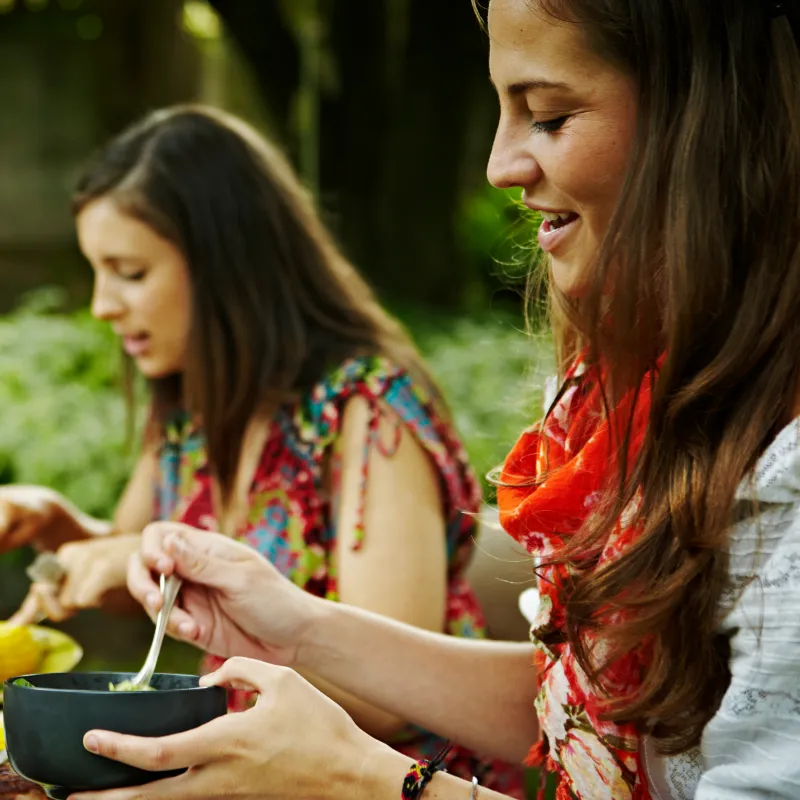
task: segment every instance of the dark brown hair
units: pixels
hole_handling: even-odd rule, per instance
[[[607,710],[611,719],[637,721],[654,735],[662,752],[676,753],[696,744],[729,683],[727,642],[718,636],[720,599],[727,580],[727,550],[736,490],[779,429],[792,418],[797,397],[800,349],[800,54],[786,18],[771,19],[760,0],[539,0],[531,9],[580,26],[592,48],[635,78],[638,88],[638,129],[625,186],[603,246],[593,266],[588,294],[576,302],[549,287],[562,365],[580,350],[612,371],[607,396],[616,397],[636,386],[661,353],[667,354],[655,387],[647,435],[640,457],[610,483],[603,511],[591,519],[562,556],[576,568],[576,578],[566,597],[568,636],[586,673],[602,688],[602,673],[585,644],[587,628],[599,631],[614,657],[652,640],[653,656],[640,690],[632,697],[608,697]],[[639,489],[642,495],[638,518],[644,532],[636,544],[617,561],[599,569],[580,555],[593,552]],[[608,610],[622,607],[630,611],[627,623],[605,625]],[[631,433],[629,425],[615,433],[624,444]]]
[[[310,388],[330,369],[352,355],[386,355],[436,389],[411,342],[399,324],[381,308],[368,286],[337,248],[296,175],[276,147],[241,120],[208,107],[182,106],[154,112],[122,133],[91,160],[78,184],[73,203],[74,215],[98,197],[112,197],[124,211],[141,220],[178,247],[187,260],[192,290],[192,317],[188,358],[183,373],[152,382],[156,424],[177,408],[187,410],[202,421],[211,467],[224,500],[232,489],[246,427],[257,411]]]

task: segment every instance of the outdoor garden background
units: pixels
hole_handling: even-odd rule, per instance
[[[413,334],[444,389],[476,468],[483,474],[500,462],[522,428],[538,415],[543,378],[552,363],[546,332],[526,336],[521,291],[531,258],[532,228],[508,194],[487,187],[484,170],[496,121],[496,101],[487,76],[487,42],[466,0],[7,0],[0,0],[0,471],[0,481],[51,485],[93,515],[110,515],[134,457],[120,382],[121,351],[111,332],[88,315],[92,273],[77,251],[68,205],[73,176],[90,151],[148,109],[180,101],[204,101],[238,113],[283,142],[345,250]],[[80,669],[138,667],[152,629],[147,621],[88,612],[62,626],[79,638],[87,654]],[[0,620],[8,615],[24,595],[29,551],[0,557]],[[160,666],[165,670],[192,669],[195,653],[173,643]]]

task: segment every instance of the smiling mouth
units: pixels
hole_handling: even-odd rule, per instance
[[[581,216],[573,212],[565,212],[559,213],[540,211],[543,220],[538,232],[538,242],[542,251],[549,254],[554,254],[572,237],[580,222]]]
[[[541,214],[543,219],[542,230],[546,233],[557,230],[577,220],[579,215],[573,212],[555,213],[542,211]]]

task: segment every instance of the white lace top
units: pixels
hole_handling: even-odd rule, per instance
[[[700,747],[679,757],[659,758],[649,741],[643,744],[653,800],[761,800],[766,798],[800,800],[800,419],[782,431],[759,462],[752,476],[739,488],[738,499],[744,503],[758,502],[758,513],[736,524],[731,537],[731,583],[722,601],[725,614],[721,629],[730,636],[732,681],[719,710],[706,727]]]

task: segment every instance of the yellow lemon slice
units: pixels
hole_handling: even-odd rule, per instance
[[[22,628],[27,631],[39,653],[39,657],[36,664],[30,669],[19,670],[11,674],[11,677],[22,674],[68,672],[78,664],[83,656],[83,650],[77,642],[65,633],[54,629],[35,625]],[[0,707],[2,706],[3,690],[2,681],[0,681]],[[0,629],[11,628],[0,621]],[[4,657],[0,651],[0,661]]]
[[[42,641],[37,639],[28,626],[12,626],[5,623],[0,623],[0,682],[17,675],[28,674],[37,670],[43,659],[45,650]]]
[[[42,673],[69,672],[79,663],[83,656],[83,649],[73,638],[62,632],[54,629],[34,625],[28,626],[33,636],[43,648],[43,658],[34,672]]]

